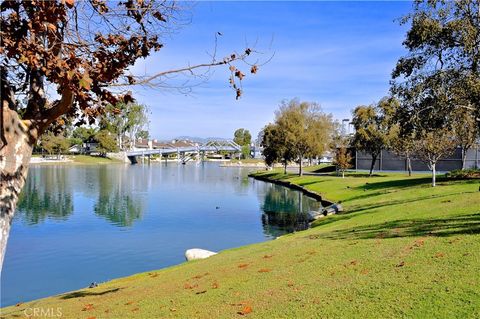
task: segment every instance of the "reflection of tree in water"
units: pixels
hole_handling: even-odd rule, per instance
[[[263,228],[265,233],[272,236],[278,236],[290,232],[307,229],[309,227],[308,212],[312,210],[317,210],[320,208],[320,204],[314,200],[306,197],[301,193],[297,191],[293,191],[282,186],[276,185],[269,185],[264,199],[262,219]]]
[[[126,176],[121,175],[119,171],[107,171],[107,169],[100,170],[98,175],[99,181],[99,195],[97,203],[95,204],[94,211],[97,216],[101,216],[117,226],[123,227],[132,226],[135,220],[139,219],[142,215],[143,207],[142,203],[139,199],[132,197],[130,189],[125,189],[123,186],[131,185],[128,180],[123,183]]]
[[[56,167],[45,167],[43,168],[31,171],[21,194],[19,202],[17,206],[17,212],[16,216],[28,224],[33,225],[41,222],[48,218],[59,220],[66,220],[73,211],[73,200],[70,187],[68,187],[69,183],[69,177],[65,169]]]

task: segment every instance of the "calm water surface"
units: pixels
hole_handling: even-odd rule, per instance
[[[186,165],[170,164],[126,165],[119,164],[95,166],[60,165],[34,166],[30,168],[29,175],[12,226],[1,279],[1,306],[8,305],[86,287],[93,281],[101,282],[118,277],[169,266],[183,262],[185,249],[197,247],[216,251],[248,244],[270,240],[285,233],[306,228],[305,213],[311,210],[318,210],[320,204],[296,191],[279,186],[247,178],[248,170],[239,168],[221,168],[215,163],[193,163]]]

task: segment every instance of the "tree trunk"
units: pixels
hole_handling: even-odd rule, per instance
[[[463,146],[461,150],[462,162],[462,170],[465,170],[466,168],[466,154],[468,150],[464,147]]]
[[[345,176],[345,170],[342,170],[342,178],[346,177]]]
[[[3,100],[0,121],[0,134],[3,134],[0,149],[0,272],[2,267],[4,258],[10,229],[19,195],[24,185],[35,140],[36,132],[30,128],[29,122],[20,120],[17,113],[9,108],[7,103]]]
[[[410,177],[412,173],[411,160],[410,156],[408,154],[407,159],[407,166],[408,176]]]
[[[376,161],[377,157],[377,155],[373,155],[372,153],[372,159],[371,166],[369,174],[369,176],[373,176],[372,175]]]
[[[432,187],[435,187],[436,185],[436,163],[432,163],[431,165],[432,171]]]
[[[288,165],[287,161],[284,161],[284,174],[287,174],[287,165]]]
[[[299,167],[299,176],[302,176],[303,174],[303,156],[300,156]]]

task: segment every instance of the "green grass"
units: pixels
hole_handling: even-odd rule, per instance
[[[427,174],[407,177],[402,174],[381,174],[368,178],[360,174],[348,174],[345,179],[334,176],[313,176],[297,177],[270,171],[258,173],[271,178],[288,180],[323,194],[328,200],[341,201],[346,212],[317,221],[312,229],[285,236],[272,241],[224,251],[208,259],[110,281],[92,289],[86,289],[1,309],[5,318],[25,317],[23,310],[34,307],[46,309],[60,307],[65,318],[361,318],[480,318],[480,196],[478,181],[467,180],[451,181],[439,178],[438,187],[432,188]]]
[[[232,158],[231,163],[238,163],[240,162],[246,164],[246,163],[251,164],[264,163],[264,160],[262,159],[248,158],[250,159],[239,159],[241,160],[235,159],[233,159]]]
[[[118,163],[122,163],[122,162],[116,159],[109,158],[96,156],[84,155],[77,155],[73,156],[69,156],[69,159],[73,160],[74,163],[83,164],[107,164]]]

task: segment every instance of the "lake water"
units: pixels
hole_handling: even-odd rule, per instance
[[[184,165],[158,163],[150,165],[48,165],[31,167],[13,223],[10,235],[1,278],[1,305],[4,306],[86,287],[92,282],[101,282],[127,275],[161,268],[184,262],[184,251],[190,248],[201,248],[216,251],[269,240],[286,233],[307,228],[305,214],[311,210],[319,210],[320,204],[297,191],[248,178],[248,169],[219,167],[218,163],[192,163]]]

